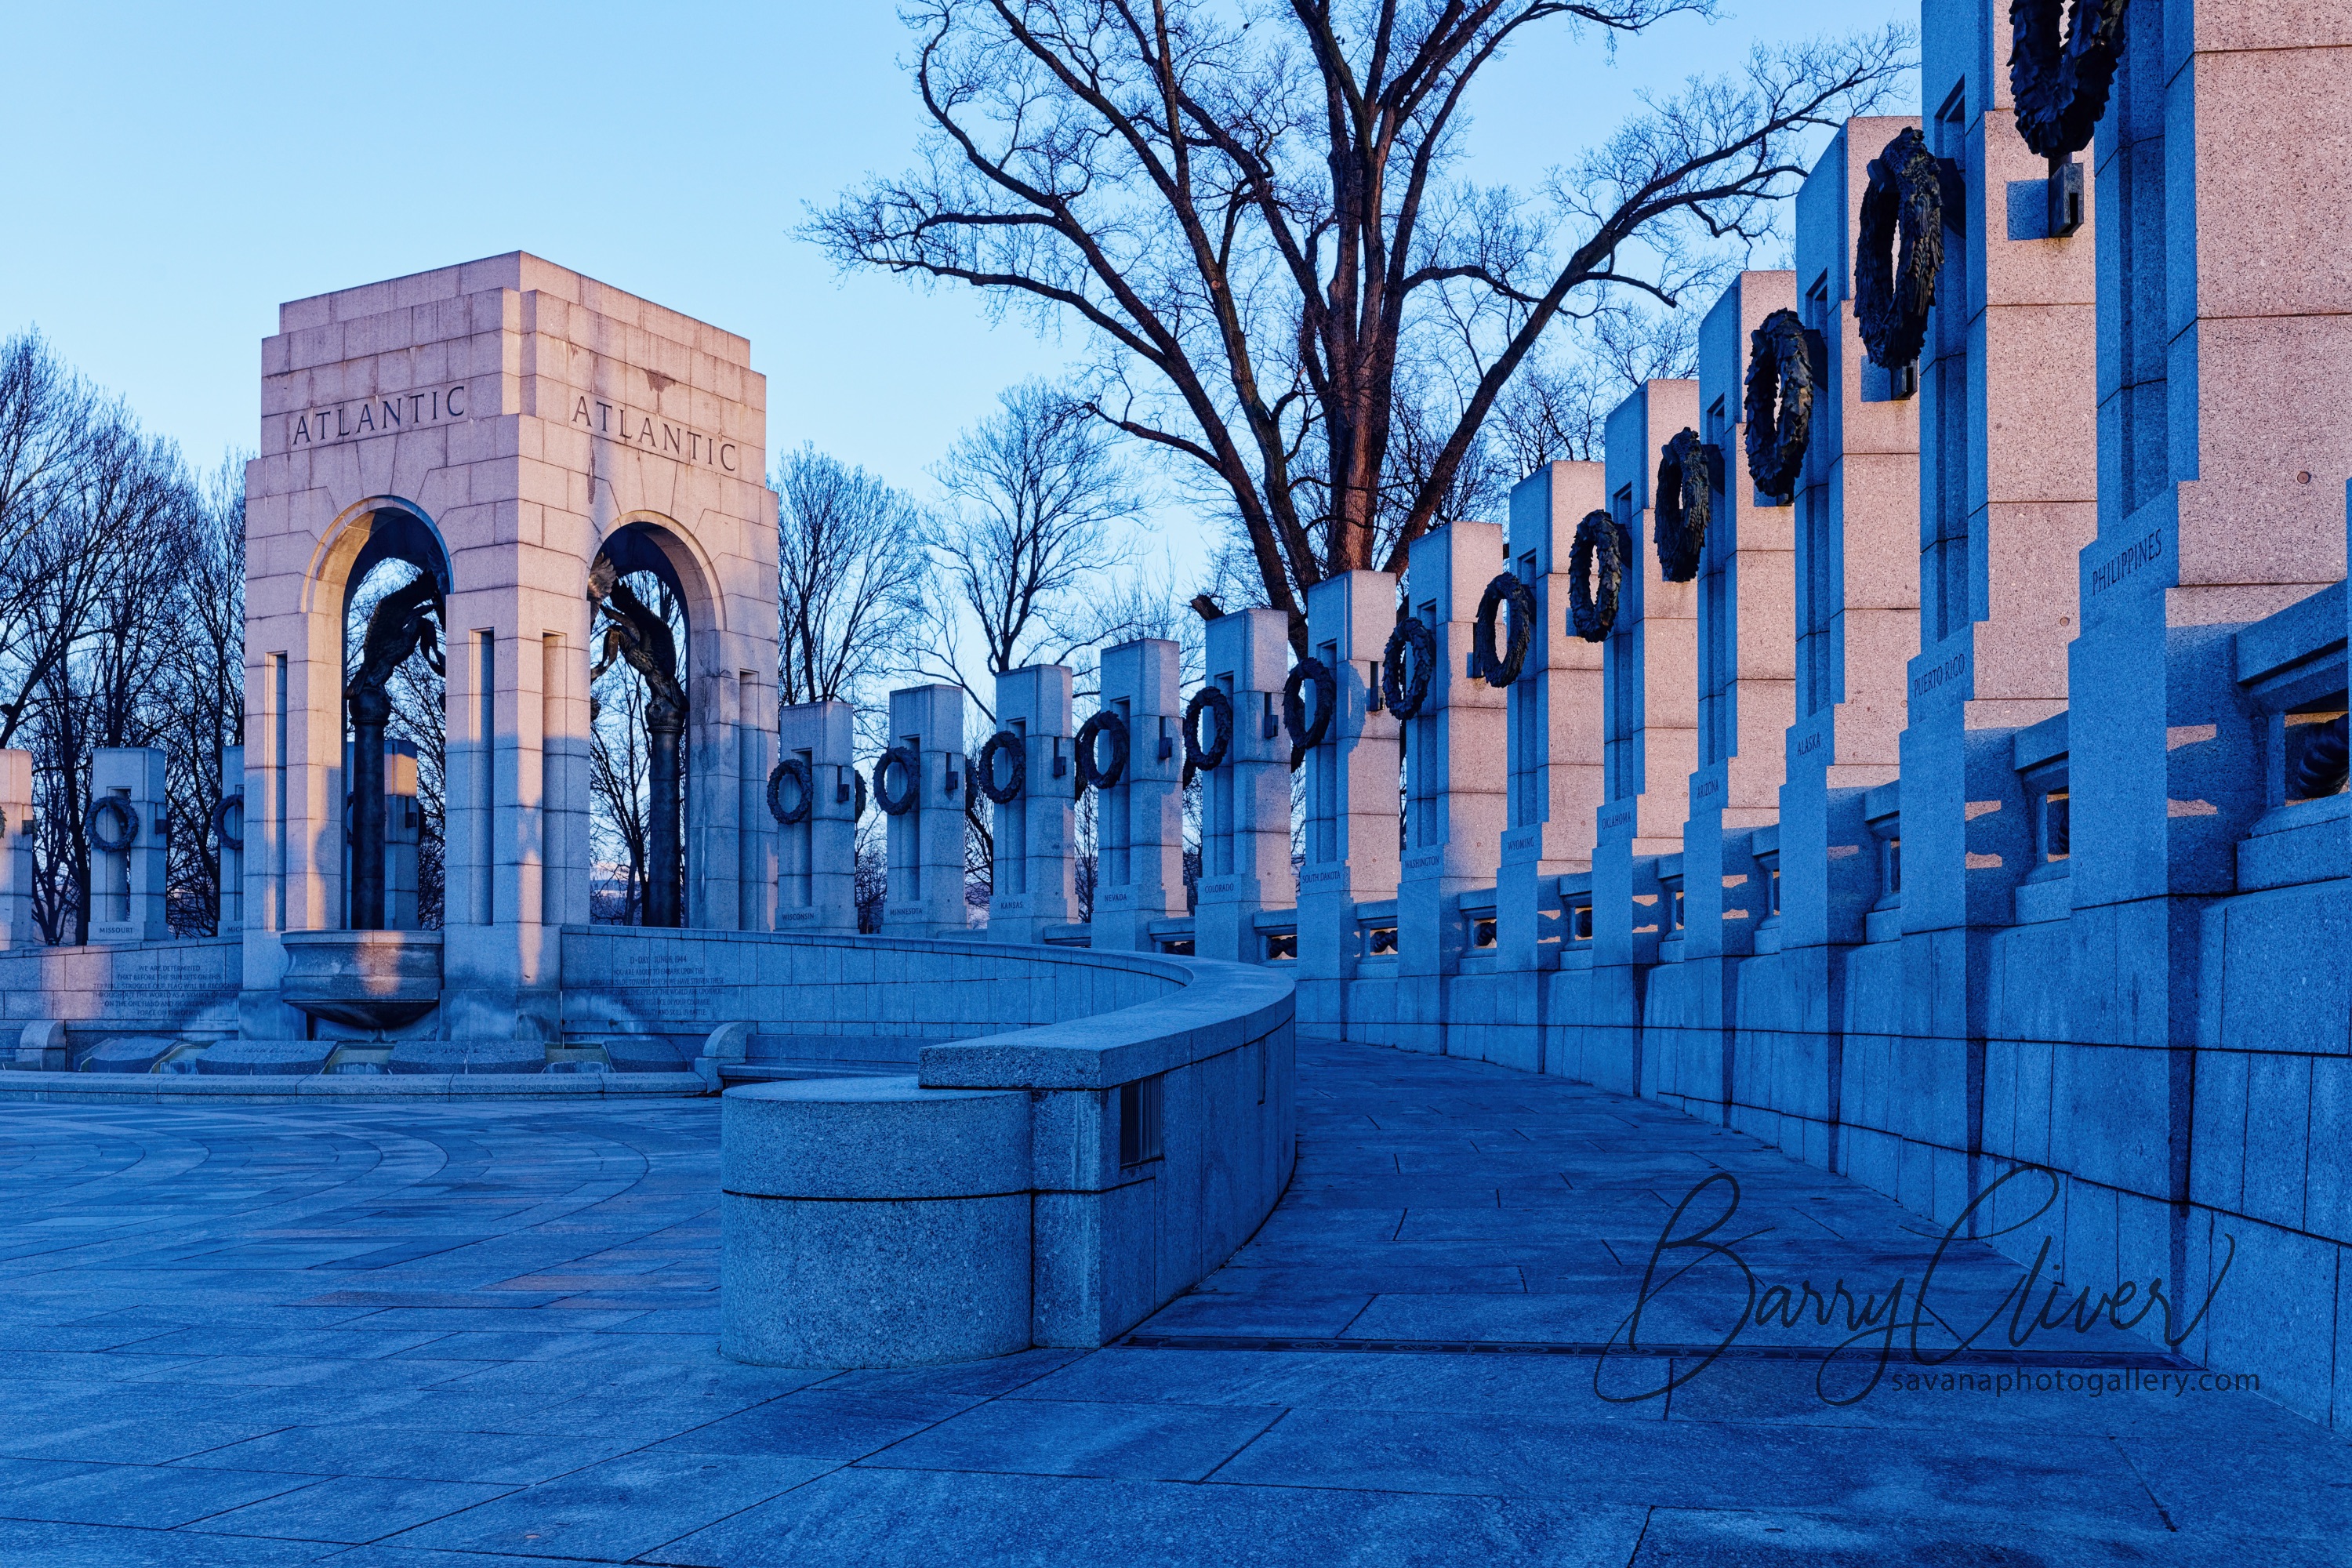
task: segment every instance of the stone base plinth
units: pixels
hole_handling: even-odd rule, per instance
[[[1031,1344],[1030,1098],[1025,1092],[923,1089],[908,1079],[821,1079],[746,1086],[727,1092],[722,1139],[722,1352],[758,1364],[870,1367],[919,1365],[1007,1354]]]

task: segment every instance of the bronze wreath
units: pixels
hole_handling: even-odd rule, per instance
[[[1580,521],[1570,548],[1568,572],[1570,628],[1586,642],[1601,642],[1611,634],[1617,614],[1623,573],[1633,552],[1625,529],[1607,510],[1595,509]]]
[[[1292,770],[1302,764],[1306,755],[1326,737],[1337,704],[1338,684],[1334,672],[1322,661],[1310,656],[1297,662],[1286,679],[1282,699],[1282,721],[1292,741]],[[1311,682],[1315,690],[1315,711],[1310,723],[1306,712],[1305,688]]]
[[[1924,344],[1928,312],[1943,261],[1944,197],[1942,170],[1916,129],[1906,127],[1868,166],[1868,184],[1860,206],[1853,285],[1857,321],[1862,340],[1873,363],[1891,370],[1916,362]]]
[[[86,815],[84,827],[89,843],[96,848],[111,854],[128,850],[138,838],[139,820],[136,809],[126,800],[117,795],[106,795],[93,801]],[[119,836],[107,832],[101,825],[110,822],[120,823]]]
[[[1129,751],[1129,731],[1124,720],[1115,711],[1103,709],[1088,718],[1081,727],[1076,737],[1078,791],[1082,793],[1086,788],[1107,789],[1119,784],[1128,764]],[[1105,766],[1097,761],[1098,742],[1105,734],[1110,738],[1110,762]]]
[[[1211,684],[1199,689],[1189,702],[1182,724],[1186,767],[1193,772],[1213,771],[1224,761],[1234,734],[1234,717],[1231,700],[1223,690]],[[1202,743],[1199,722],[1203,711],[1214,711],[1218,736],[1213,749]]]
[[[1025,784],[1025,750],[1020,736],[1010,731],[1001,730],[991,736],[983,747],[977,763],[977,775],[981,788],[990,800],[999,805],[1008,805],[1020,796]],[[1001,790],[996,782],[995,760],[1000,752],[1010,753],[1012,764],[1005,783]]]
[[[2086,147],[2105,110],[2125,46],[2126,0],[2076,0],[2063,42],[2059,34],[2065,0],[2011,0],[2010,14],[2012,34],[2010,72],[2019,133],[2032,152],[2058,164]]]
[[[1436,662],[1435,639],[1428,627],[1415,617],[1408,616],[1398,621],[1386,645],[1382,658],[1381,675],[1383,704],[1400,721],[1415,716],[1424,701]],[[1405,661],[1408,649],[1412,655],[1409,670]]]
[[[244,798],[241,792],[225,795],[216,805],[212,816],[212,826],[216,838],[223,848],[241,851],[244,847],[243,824]],[[233,809],[237,815],[239,830],[234,835],[228,830],[228,816]]]
[[[2309,799],[2334,795],[2345,788],[2348,773],[2352,773],[2352,743],[2348,743],[2347,719],[2342,715],[2313,728],[2316,733],[2308,733],[2294,765],[2288,799]]]
[[[1492,578],[1483,593],[1473,624],[1472,637],[1473,666],[1494,688],[1508,687],[1521,672],[1532,643],[1538,611],[1533,588],[1507,571]],[[1496,652],[1497,621],[1507,602],[1512,609],[1510,635],[1500,656]]]
[[[1655,551],[1663,576],[1669,582],[1687,582],[1697,576],[1711,516],[1713,493],[1720,475],[1720,453],[1717,447],[1702,442],[1695,430],[1685,427],[1663,447],[1656,480],[1654,533]]]
[[[1793,497],[1810,441],[1813,398],[1816,389],[1815,368],[1807,333],[1795,311],[1784,309],[1772,311],[1752,333],[1744,405],[1746,453],[1750,476],[1760,494],[1779,498]]]
[[[814,797],[813,771],[809,763],[802,758],[793,757],[779,762],[769,776],[766,794],[767,803],[772,815],[780,825],[795,825],[808,819],[812,814]],[[788,812],[782,805],[782,786],[786,778],[793,779],[800,790],[799,803]]]
[[[919,801],[920,762],[919,755],[912,747],[899,746],[885,751],[876,762],[873,771],[873,795],[886,814],[894,816],[904,815],[915,807]],[[895,765],[904,778],[904,794],[894,795],[888,786],[890,771]]]

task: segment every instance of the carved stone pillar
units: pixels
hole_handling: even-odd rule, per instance
[[[1307,753],[1305,859],[1299,880],[1297,1026],[1302,1034],[1328,1039],[1344,1038],[1350,1023],[1349,999],[1361,958],[1356,907],[1396,898],[1400,858],[1400,728],[1393,715],[1377,705],[1380,660],[1396,618],[1397,582],[1390,574],[1359,571],[1330,577],[1308,589],[1309,645],[1313,657],[1332,672],[1336,697],[1326,736]]]
[[[965,935],[972,922],[966,899],[966,796],[971,788],[964,750],[964,693],[956,686],[931,684],[889,693],[889,751],[875,764],[874,803],[887,815],[888,890],[882,916],[882,931],[894,935]]]
[[[1448,984],[1473,937],[1458,906],[1461,893],[1494,887],[1503,821],[1507,764],[1504,692],[1469,671],[1472,624],[1481,595],[1504,564],[1503,529],[1495,523],[1459,521],[1412,542],[1404,594],[1411,614],[1429,629],[1436,651],[1421,705],[1405,721],[1405,835],[1397,899],[1398,984],[1395,1044],[1427,1052],[1444,1050]]]
[[[89,938],[91,944],[163,941],[169,937],[166,906],[168,835],[174,830],[168,813],[166,755],[158,748],[99,748],[92,756],[90,798],[92,810]]]
[[[1042,664],[1003,673],[996,681],[998,732],[1013,734],[1022,762],[1020,792],[1010,801],[994,804],[994,879],[989,910],[988,933],[993,941],[1043,942],[1048,929],[1073,924],[1076,914],[1074,849],[1075,774],[1072,726],[1072,675],[1066,666]],[[993,763],[1001,780],[1010,767],[1009,761]],[[984,774],[972,787],[991,783]],[[983,752],[982,766],[992,765]]]
[[[1205,626],[1207,683],[1229,702],[1232,724],[1223,759],[1202,773],[1202,862],[1195,919],[1195,954],[1233,961],[1262,963],[1267,955],[1253,920],[1258,911],[1295,905],[1295,881],[1290,859],[1288,741],[1281,732],[1277,712],[1289,663],[1285,618],[1274,610],[1250,609],[1223,616]],[[1200,722],[1204,743],[1214,722],[1204,713]]]
[[[848,702],[828,701],[786,706],[780,714],[779,766],[789,774],[771,788],[772,800],[794,820],[778,825],[780,879],[776,927],[779,931],[850,932],[856,931],[856,811],[867,795],[854,765],[855,710]]]
[[[1182,866],[1182,825],[1180,648],[1171,640],[1145,639],[1115,646],[1103,653],[1101,711],[1118,721],[1096,726],[1096,766],[1113,755],[1116,734],[1124,734],[1124,761],[1116,780],[1095,792],[1097,855],[1090,941],[1096,948],[1151,952],[1151,922],[1182,916],[1186,909]]]

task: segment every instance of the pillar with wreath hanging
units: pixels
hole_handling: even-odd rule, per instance
[[[1255,920],[1261,911],[1295,907],[1296,882],[1290,857],[1288,739],[1282,734],[1278,706],[1288,671],[1287,623],[1277,611],[1251,608],[1222,616],[1205,626],[1206,680],[1188,705],[1184,727],[1187,760],[1202,781],[1202,863],[1194,920],[1194,952],[1201,956],[1251,963],[1265,962],[1269,948]]]
[[[850,933],[857,929],[856,882],[856,832],[868,802],[867,786],[854,766],[855,711],[850,703],[832,700],[785,706],[779,713],[779,758],[767,781],[765,805],[777,828],[779,873],[776,927],[779,931]]]
[[[961,688],[945,683],[892,690],[887,700],[888,745],[872,767],[872,796],[887,818],[887,889],[880,931],[888,935],[964,935],[969,931],[966,796],[971,787],[962,745],[966,699]]]
[[[1480,599],[1503,561],[1503,529],[1491,523],[1460,521],[1412,541],[1405,585],[1405,614],[1391,637],[1384,672],[1384,700],[1404,727],[1405,775],[1404,838],[1397,898],[1398,984],[1394,1045],[1433,1052],[1444,1049],[1447,990],[1466,952],[1493,942],[1492,923],[1464,916],[1462,894],[1494,888],[1507,780],[1504,695],[1474,664],[1472,631]]]
[[[1794,546],[1795,716],[1782,745],[1788,763],[1777,830],[1758,856],[1768,911],[1756,934],[1757,952],[1794,954],[1777,967],[1783,984],[1843,985],[1846,947],[1864,940],[1865,915],[1880,895],[1880,867],[1864,816],[1866,792],[1895,780],[1906,708],[1906,665],[1919,645],[1919,397],[1896,395],[1896,373],[1872,362],[1859,328],[1864,297],[1846,258],[1868,270],[1862,211],[1869,204],[1883,222],[1893,219],[1895,193],[1880,154],[1906,133],[1915,144],[1920,133],[1916,117],[1875,117],[1847,121],[1796,195],[1796,275],[1822,280],[1800,304],[1805,327],[1822,335],[1822,382],[1808,395],[1804,429],[1792,428],[1784,388],[1766,450],[1795,468]],[[1878,289],[1874,300],[1885,329],[1890,291]],[[1824,1083],[1821,1113],[1825,1118],[1836,1087]],[[1879,260],[1893,268],[1891,244]]]
[[[1076,784],[1072,727],[1072,671],[1061,665],[1036,665],[1001,673],[995,686],[998,729],[984,744],[976,764],[974,784],[993,807],[988,935],[995,941],[1034,942],[1076,921],[1077,909],[1073,837]]]
[[[1508,787],[1496,884],[1496,945],[1498,963],[1505,971],[1527,974],[1558,968],[1566,945],[1557,878],[1590,869],[1601,784],[1601,653],[1626,563],[1622,531],[1605,510],[1603,471],[1597,462],[1554,462],[1522,480],[1512,492],[1507,563],[1481,597],[1478,638],[1489,682],[1507,689]],[[1534,996],[1529,992],[1524,1015],[1532,1022]]]
[[[43,945],[44,939],[33,916],[34,871],[33,757],[28,750],[0,748],[0,948],[14,949]]]
[[[1357,916],[1358,905],[1392,900],[1398,881],[1399,721],[1380,700],[1381,664],[1384,644],[1396,622],[1397,583],[1391,574],[1359,571],[1329,577],[1307,589],[1309,658],[1294,668],[1286,689],[1286,724],[1305,772],[1305,846],[1299,878],[1297,1020],[1302,1034],[1328,1039],[1345,1037],[1351,1025],[1352,984],[1367,953]]]
[[[99,748],[93,754],[90,775],[90,802],[84,826],[90,850],[87,936],[91,944],[165,941],[170,935],[166,911],[167,847],[170,832],[165,753],[158,748]]]
[[[1111,647],[1103,653],[1101,704],[1080,729],[1074,746],[1079,784],[1093,789],[1097,848],[1089,942],[1097,949],[1156,951],[1153,924],[1182,916],[1186,909],[1182,865],[1182,750],[1178,734],[1183,710],[1178,644],[1163,639],[1141,639]]]

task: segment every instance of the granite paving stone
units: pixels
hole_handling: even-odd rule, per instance
[[[1746,1320],[1747,1278],[1728,1265],[1693,1272],[1643,1309],[1641,1352],[1591,1353],[1621,1331],[1670,1214],[1698,1182],[1738,1177],[1739,1255],[1758,1285],[1872,1292],[1922,1279],[1940,1227],[1842,1179],[1662,1107],[1482,1064],[1360,1047],[1301,1047],[1299,1175],[1273,1215],[1230,1261],[1109,1348],[1034,1350],[985,1363],[883,1371],[739,1366],[716,1352],[718,1104],[0,1107],[0,1566],[336,1563],[344,1568],[478,1568],[502,1562],[632,1562],[714,1567],[785,1563],[1864,1564],[2334,1563],[2352,1522],[2352,1451],[2301,1416],[2235,1385],[2186,1396],[2015,1385],[2068,1357],[2179,1376],[2158,1343],[2118,1330],[2034,1336],[2022,1352],[1923,1367],[1901,1342],[1866,1394],[1872,1361],[1852,1350],[1823,1377],[1821,1354],[1847,1327]],[[2016,1265],[1964,1240],[1938,1266],[1922,1343],[1945,1347],[2024,1280]],[[1739,1328],[1711,1363],[1692,1352]]]
[[[1096,1402],[1068,1404],[1040,1400],[1003,1400],[961,1413],[866,1458],[862,1463],[877,1468],[961,1471],[997,1471],[1144,1480],[1204,1480],[1283,1416],[1280,1411]]]
[[[884,1564],[982,1562],[1053,1568],[1122,1568],[1164,1564],[1231,1564],[1234,1568],[1291,1568],[1303,1563],[1381,1568],[1392,1564],[1486,1564],[1524,1562],[1582,1568],[1618,1568],[1637,1545],[1645,1510],[1479,1497],[1436,1498],[1370,1492],[851,1468],[835,1472],[723,1522],[646,1554],[647,1562],[707,1568],[746,1568],[782,1563]]]
[[[323,1550],[318,1543],[209,1536],[193,1531],[99,1527],[0,1519],[0,1560],[13,1568],[276,1568],[320,1561]]]
[[[336,1543],[361,1543],[383,1538],[507,1494],[510,1488],[482,1484],[360,1477],[337,1477],[296,1491],[215,1515],[199,1526],[205,1532]]]
[[[774,1456],[656,1452],[632,1454],[537,1485],[408,1531],[399,1538],[403,1544],[531,1556],[577,1556],[601,1560],[627,1560],[775,1496],[832,1468],[822,1461]]]
[[[165,1530],[191,1523],[265,1499],[316,1484],[321,1478],[302,1475],[174,1467],[16,1460],[0,1464],[0,1512],[9,1517],[50,1522],[120,1525]]]

